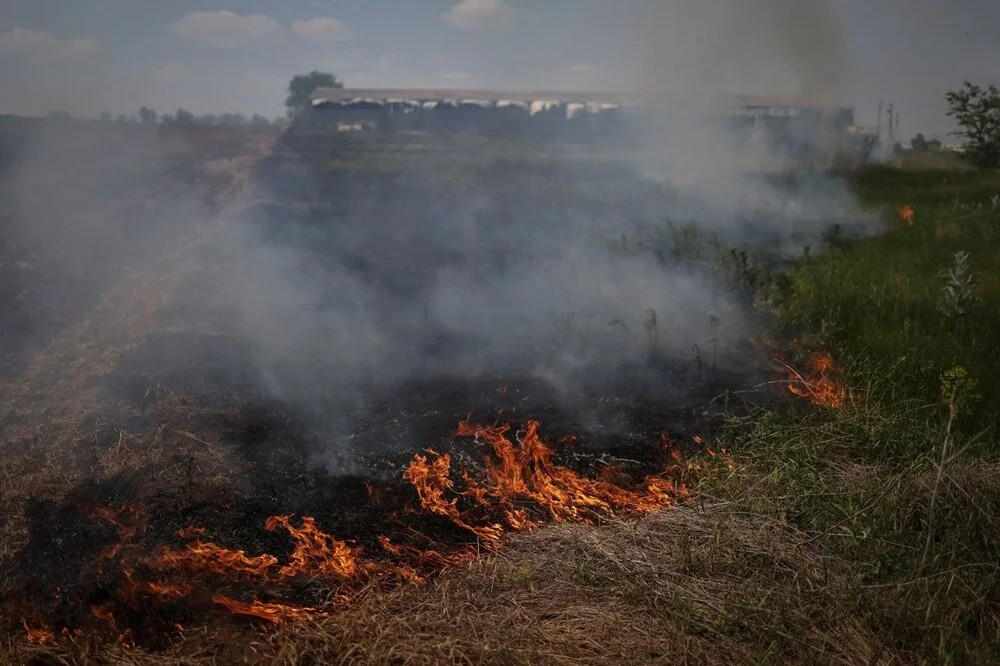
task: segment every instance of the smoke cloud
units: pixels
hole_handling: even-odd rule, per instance
[[[772,254],[796,254],[831,223],[858,220],[855,202],[844,185],[822,174],[779,185],[773,174],[789,164],[789,156],[760,135],[734,130],[718,119],[718,95],[749,72],[763,73],[752,91],[827,96],[850,68],[832,16],[823,4],[771,0],[749,7],[736,2],[686,9],[680,24],[674,6],[645,2],[637,14],[635,57],[638,87],[656,101],[657,113],[633,119],[641,150],[601,142],[561,148],[462,137],[434,140],[411,138],[406,151],[384,137],[355,142],[297,127],[282,139],[246,188],[203,201],[191,174],[176,182],[177,158],[163,151],[162,138],[115,146],[91,143],[79,151],[65,137],[42,141],[11,182],[18,226],[40,253],[57,246],[73,252],[107,284],[115,277],[96,256],[107,249],[142,260],[156,255],[175,234],[194,233],[190,218],[222,220],[192,246],[191,269],[178,278],[169,308],[169,327],[208,330],[233,342],[230,375],[246,377],[254,389],[296,409],[330,448],[342,447],[377,402],[418,382],[465,380],[528,382],[547,388],[532,399],[574,411],[606,395],[658,395],[707,382],[707,371],[742,371],[753,323],[744,300],[707,267],[686,261],[671,231],[691,221],[732,247],[769,245]],[[204,357],[180,341],[158,368],[161,374]],[[145,220],[140,202],[145,194],[154,200],[156,214]],[[191,366],[187,386],[197,386],[200,368]],[[55,242],[66,228],[80,243]],[[84,171],[100,151],[99,168]]]

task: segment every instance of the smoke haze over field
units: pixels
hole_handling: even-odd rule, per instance
[[[67,224],[93,248],[115,248],[137,258],[155,254],[169,228],[192,234],[191,219],[218,218],[225,222],[192,249],[194,269],[178,275],[170,322],[201,329],[208,320],[246,356],[230,358],[223,376],[244,376],[259,390],[315,418],[324,437],[340,445],[373,402],[409,383],[447,378],[531,381],[546,388],[532,399],[576,409],[582,395],[664,394],[746,369],[745,344],[753,329],[745,302],[718,271],[678,255],[672,224],[694,223],[735,247],[764,244],[775,256],[797,254],[831,223],[857,220],[856,203],[844,185],[823,175],[801,179],[794,189],[763,178],[784,158],[768,143],[736,137],[709,118],[712,96],[751,76],[779,93],[831,96],[855,69],[831,7],[771,0],[749,11],[739,2],[688,9],[648,1],[632,7],[633,32],[627,55],[637,87],[661,97],[661,113],[640,128],[642,153],[627,154],[609,145],[617,161],[585,150],[511,149],[501,142],[450,141],[413,151],[376,139],[350,144],[296,127],[281,141],[252,184],[221,199],[195,203],[194,174],[183,187],[169,176],[172,160],[151,132],[134,134],[138,142],[118,147],[39,134],[48,150],[29,153],[11,185],[15,229],[28,230],[37,253],[66,245],[60,235]],[[200,357],[183,337],[148,376],[170,373]],[[147,225],[127,207],[144,198],[156,201],[155,224]],[[228,47],[234,38],[215,35],[229,19],[214,22],[205,34],[190,19],[183,33],[208,35]],[[281,37],[274,25],[254,19],[251,41]],[[108,267],[89,255],[74,277],[86,279],[88,260],[104,285]],[[86,166],[91,169],[82,181],[72,175]]]

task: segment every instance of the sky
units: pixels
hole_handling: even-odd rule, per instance
[[[953,127],[945,114],[944,93],[966,80],[1000,84],[1000,0],[603,0],[131,0],[0,0],[0,113],[41,114],[57,108],[85,118],[103,112],[134,114],[142,104],[167,112],[182,106],[196,113],[282,114],[286,83],[292,75],[316,69],[332,72],[350,86],[500,88],[571,90],[632,90],[655,86],[682,97],[691,86],[736,94],[809,96],[856,107],[858,125],[874,126],[878,100],[893,101],[902,118],[902,133],[942,134]]]

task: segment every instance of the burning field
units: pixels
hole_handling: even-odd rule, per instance
[[[693,244],[689,229],[664,223],[664,209],[734,214],[601,161],[490,153],[490,145],[371,145],[298,134],[156,134],[129,137],[130,152],[116,153],[84,130],[35,128],[39,134],[5,169],[8,283],[3,393],[2,617],[12,658],[32,663],[155,663],[304,662],[279,655],[283,642],[338,661],[401,661],[374,647],[413,638],[373,638],[374,620],[397,622],[422,603],[439,603],[444,614],[489,597],[453,599],[479,576],[538,581],[576,561],[572,584],[585,589],[613,580],[614,596],[660,605],[663,590],[621,587],[630,575],[659,580],[664,559],[717,551],[728,538],[742,545],[687,583],[712,598],[750,549],[774,562],[780,577],[816,576],[816,563],[792,563],[779,551],[791,547],[782,529],[748,522],[726,537],[713,526],[719,515],[692,505],[703,470],[734,465],[715,434],[751,402],[798,396],[821,408],[839,408],[848,396],[828,355],[796,368],[771,346],[752,343],[755,316],[747,302],[763,270],[720,239]],[[638,618],[623,620],[626,632],[589,655],[626,650],[638,640],[652,654],[684,639],[672,614],[655,641]],[[576,623],[566,636],[597,631],[604,610],[582,611],[555,589],[537,610],[547,623]],[[98,161],[85,183],[59,164],[68,146]],[[490,646],[485,636],[478,645],[500,664],[532,659],[529,648]],[[738,641],[698,647],[708,659],[742,654]],[[431,644],[416,664],[442,659],[443,644]],[[111,246],[122,258],[112,267],[98,260]],[[71,303],[51,300],[71,285],[79,291]],[[634,551],[616,554],[618,538],[635,539]],[[705,622],[710,603],[690,611]],[[864,643],[860,629],[840,628]]]

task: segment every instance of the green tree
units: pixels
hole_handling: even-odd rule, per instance
[[[288,86],[288,96],[285,103],[289,116],[293,116],[310,105],[312,93],[318,88],[324,87],[335,88],[342,88],[344,84],[331,74],[312,70],[309,74],[293,76]]]
[[[983,88],[966,80],[962,89],[947,92],[946,96],[950,109],[947,115],[954,117],[961,129],[952,133],[966,139],[966,154],[969,159],[979,165],[989,167],[1000,166],[1000,91],[993,84]]]

